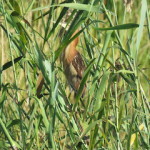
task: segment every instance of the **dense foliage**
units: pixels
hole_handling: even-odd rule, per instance
[[[26,1],[20,0],[0,0],[0,51],[1,53],[0,58],[1,62],[0,75],[0,149],[22,149],[26,150],[33,149],[43,150],[50,149],[58,149],[62,150],[69,149],[109,150],[150,149],[150,140],[150,98],[150,50],[150,21],[149,2],[146,0],[137,1],[131,0],[127,2],[122,0],[111,0],[103,2],[103,0],[83,0],[79,1],[73,0],[30,0]],[[60,59],[62,52],[69,43],[78,36],[80,37],[78,48],[87,66],[79,90],[75,95],[68,84],[64,75],[64,71]],[[41,72],[44,77],[45,81],[40,98],[37,97],[37,83],[38,77]],[[87,87],[84,97],[82,97],[82,93],[85,83]],[[73,38],[72,35],[78,28],[79,31]],[[65,22],[66,28],[61,27]],[[68,12],[71,12],[69,17],[67,17]]]

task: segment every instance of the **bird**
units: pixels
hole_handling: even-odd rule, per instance
[[[62,55],[62,59],[64,71],[66,78],[74,91],[75,91],[75,95],[76,94],[80,86],[81,81],[83,77],[83,74],[86,68],[85,64],[82,57],[80,53],[77,49],[78,48],[76,48],[79,42],[79,36],[75,38],[64,50]],[[83,90],[82,95],[84,95],[86,87],[86,85]],[[77,30],[73,33],[72,38],[76,33],[80,30]]]
[[[62,55],[62,59],[64,71],[65,76],[72,88],[75,92],[75,94],[76,94],[80,86],[81,81],[83,76],[83,74],[86,68],[85,64],[82,57],[80,53],[76,48],[79,42],[79,37],[77,37],[63,50]],[[42,73],[40,73],[40,74],[37,81],[37,92],[36,94],[39,99],[41,97],[41,93],[40,95],[44,82],[44,79]],[[85,85],[82,94],[82,96],[84,96],[86,87]],[[79,30],[77,30],[73,33],[72,37],[76,34]]]

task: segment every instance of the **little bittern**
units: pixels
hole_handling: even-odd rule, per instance
[[[81,55],[76,49],[76,47],[79,41],[79,37],[78,37],[74,39],[65,49],[62,56],[63,65],[64,69],[65,75],[69,83],[75,92],[79,89],[80,85],[84,70],[85,70],[85,65]],[[79,31],[77,31],[72,35],[74,35]],[[85,88],[84,88],[83,93],[84,95],[84,92]]]
[[[62,59],[64,70],[65,75],[69,83],[75,92],[76,93],[80,86],[80,85],[84,70],[85,70],[85,65],[81,55],[76,49],[76,47],[79,41],[79,37],[77,37],[67,46],[63,52],[62,57]],[[41,98],[40,97],[40,95],[42,88],[42,87],[44,83],[44,79],[42,75],[43,74],[40,74],[38,79],[37,86],[37,97]],[[85,91],[85,86],[83,90],[83,96]],[[78,31],[77,31],[72,35],[74,36]]]

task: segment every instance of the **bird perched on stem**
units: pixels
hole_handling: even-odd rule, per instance
[[[65,75],[69,83],[75,92],[76,93],[80,86],[80,85],[85,68],[85,65],[81,55],[76,49],[76,47],[79,41],[79,37],[76,38],[67,46],[63,52],[62,59],[64,70]],[[79,30],[75,31],[73,35],[72,34],[72,38],[78,31]],[[83,90],[83,96],[85,91],[85,86]]]
[[[76,93],[80,86],[80,85],[85,68],[85,65],[81,55],[76,49],[77,45],[79,41],[79,37],[77,37],[65,48],[62,55],[62,59],[64,70],[65,75],[69,83],[75,92]],[[40,97],[40,95],[42,88],[42,87],[44,83],[44,79],[42,75],[43,74],[40,74],[38,79],[37,86],[37,97],[41,98]],[[73,37],[78,31],[77,29],[72,36]],[[85,91],[85,87],[84,87],[82,95],[84,95]]]
[[[81,55],[76,49],[77,45],[79,41],[79,37],[77,37],[65,48],[62,55],[62,59],[64,70],[65,75],[69,83],[75,92],[76,93],[80,86],[80,85],[85,68],[85,65]],[[44,79],[42,75],[43,74],[40,74],[37,83],[37,97],[41,98],[40,97],[40,95],[42,88],[42,87],[44,83]],[[77,29],[72,36],[73,37],[78,31]],[[84,95],[85,89],[85,87],[84,87],[82,95]]]

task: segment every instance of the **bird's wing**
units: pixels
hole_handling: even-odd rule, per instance
[[[75,69],[77,73],[77,76],[80,78],[82,78],[84,70],[85,70],[85,65],[83,60],[79,52],[77,54],[72,61],[72,64]]]

